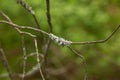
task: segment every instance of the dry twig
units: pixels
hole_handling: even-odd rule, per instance
[[[9,78],[12,80],[14,80],[11,70],[6,57],[4,52],[2,48],[0,46],[0,57],[5,67],[6,68],[9,75]]]

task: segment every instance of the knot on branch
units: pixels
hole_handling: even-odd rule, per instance
[[[55,36],[54,34],[50,33],[49,35],[50,39],[54,41],[60,45],[65,46],[70,46],[72,42],[59,37]]]

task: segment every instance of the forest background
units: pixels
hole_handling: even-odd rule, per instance
[[[120,0],[50,0],[51,4],[51,16],[53,27],[53,33],[58,36],[63,37],[68,40],[75,41],[90,41],[103,39],[107,37],[120,23]],[[85,57],[87,64],[87,68],[88,80],[120,80],[120,29],[109,41],[103,44],[87,45],[75,45],[71,47],[75,49],[79,52]],[[74,55],[70,50],[65,47],[61,47],[52,42],[49,52],[48,60],[48,64],[51,71],[51,73],[49,73],[49,80],[82,80],[84,75],[83,71],[84,67],[80,58],[80,57]],[[21,40],[19,34],[12,28],[7,25],[3,24],[0,24],[0,40],[4,49],[6,57],[7,57],[9,63],[12,70],[12,72],[18,73],[22,73],[22,59],[20,62],[20,59],[22,56]],[[16,2],[16,0],[0,0],[0,10],[1,10],[7,14],[14,22],[15,23],[21,25],[34,26],[35,24],[33,19],[30,14],[26,11],[19,5]],[[49,32],[49,28],[47,22],[46,11],[46,7],[45,0],[26,0],[27,3],[33,7],[33,9],[36,13],[36,15],[38,19],[42,26],[42,29],[48,32]],[[26,42],[28,54],[34,50],[32,46],[33,44],[30,38],[26,37]],[[28,70],[32,68],[37,62],[36,63],[36,58],[32,57],[27,60],[27,66]],[[2,75],[7,72],[6,71],[5,67],[3,65],[1,61],[0,63],[0,80],[10,80],[7,78],[3,78]],[[63,68],[67,71],[61,74],[59,70],[62,70]],[[37,78],[32,80],[35,80],[39,77],[33,76],[35,77],[32,78]],[[56,74],[53,72],[57,72]]]

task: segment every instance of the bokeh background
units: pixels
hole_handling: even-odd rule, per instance
[[[120,23],[120,0],[50,0],[51,2],[51,14],[53,26],[53,33],[59,36],[63,37],[68,40],[75,41],[90,41],[103,39],[107,37]],[[88,80],[120,80],[120,29],[109,41],[103,44],[87,45],[75,45],[71,47],[75,49],[79,52],[85,57],[87,64],[87,68]],[[49,51],[48,62],[48,66],[49,73],[47,74],[48,80],[83,80],[84,74],[84,65],[82,64],[82,60],[68,49],[68,48],[59,46],[53,42],[51,46]],[[1,42],[5,52],[5,54],[8,60],[12,70],[12,72],[17,73],[22,73],[22,66],[23,60],[20,59],[23,55],[21,45],[21,39],[19,35],[14,29],[9,26],[5,24],[0,24],[0,42]],[[35,26],[35,23],[31,15],[18,4],[17,5],[16,0],[0,0],[0,10],[1,10],[7,14],[13,21],[15,23],[20,25]],[[46,7],[45,0],[26,0],[26,2],[32,6],[36,13],[36,15],[38,19],[42,26],[42,29],[48,32],[49,31],[49,27],[47,23],[46,11]],[[29,54],[34,51],[34,47],[31,38],[26,36],[27,54]],[[36,57],[30,57],[27,61],[27,71],[28,71],[36,64]],[[2,63],[1,61],[0,64],[0,80],[9,80],[8,76],[3,78],[3,74],[7,73],[5,68]],[[33,76],[30,80],[40,80],[38,76]],[[3,18],[1,17],[0,17],[1,20]],[[41,52],[41,49],[38,51]],[[36,34],[39,35],[41,34]]]

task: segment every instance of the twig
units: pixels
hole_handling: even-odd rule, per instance
[[[39,72],[40,71],[38,65],[38,64],[34,66],[33,67],[30,71],[28,71],[25,76],[26,77],[31,76]]]
[[[36,15],[35,17],[35,12],[32,8],[32,7],[27,4],[24,0],[17,0],[18,3],[26,10],[32,15],[34,19],[36,24],[37,24],[37,28],[40,29],[41,29],[41,27],[38,21]]]
[[[29,79],[33,78],[33,76],[37,76],[35,75],[39,73],[39,69],[38,65],[34,65],[36,66],[33,66],[33,68],[27,72],[26,73],[24,77],[26,79],[24,80]],[[23,74],[13,74],[13,77],[17,78],[17,79],[18,80],[18,78],[21,78],[23,77]],[[1,74],[0,77],[1,78],[5,78],[10,76],[6,73],[5,74]],[[0,80],[1,80],[1,79],[0,78]]]
[[[25,9],[33,15],[36,13],[32,10],[32,7],[27,4],[26,4],[24,0],[17,0],[18,3],[22,5]]]
[[[37,60],[39,68],[40,74],[41,74],[42,80],[45,80],[41,67],[40,63],[39,56],[38,48],[37,41],[36,37],[34,37],[34,41],[36,52],[37,56]]]
[[[24,78],[26,73],[25,69],[26,71],[26,59],[27,61],[26,52],[25,41],[24,36],[25,35],[21,34],[22,45],[23,53],[23,60],[24,58],[23,65],[23,73],[22,80],[24,80]]]
[[[25,56],[28,58],[31,57],[36,56],[36,52],[32,52],[34,53],[31,53]],[[24,57],[20,57],[17,63],[19,63],[22,59],[23,61]],[[39,57],[42,58],[43,58],[43,57],[42,53],[39,53]]]
[[[78,56],[83,60],[84,68],[84,80],[87,80],[87,66],[86,61],[84,57],[85,56],[83,56],[77,52],[77,51],[73,49],[69,46],[68,47],[69,49]]]
[[[41,26],[37,19],[36,14],[35,16],[35,11],[33,10],[31,6],[30,6],[23,0],[18,0],[17,2],[26,10],[31,14],[36,24],[38,29],[41,29]],[[44,45],[43,42],[44,44],[44,34],[40,32],[42,38],[41,39],[41,44]]]
[[[52,29],[53,31],[52,27],[53,28],[51,20],[50,7],[50,1],[48,0],[46,0],[46,9],[47,13],[46,11],[48,26],[49,24],[49,29],[50,31],[48,32],[52,33],[53,32]],[[45,45],[44,58],[44,62],[46,65],[47,61],[48,49],[49,49],[51,42],[52,41],[48,38],[47,44]]]
[[[12,80],[14,80],[11,70],[6,57],[4,52],[2,48],[0,46],[0,57],[3,63],[6,68],[9,75],[9,78]]]
[[[77,45],[84,44],[82,45],[87,44],[93,44],[104,43],[110,39],[111,39],[112,36],[119,30],[120,26],[120,24],[108,37],[102,40],[94,41],[82,42],[72,42],[71,45]]]
[[[53,28],[51,20],[50,7],[50,1],[48,0],[46,0],[46,8],[47,12],[46,13],[47,17],[47,21],[49,25],[50,29],[50,34],[52,32],[52,28]]]
[[[12,21],[6,14],[1,11],[0,12],[0,13],[7,21],[12,22]]]
[[[0,23],[5,23],[10,25],[15,28],[22,29],[27,29],[32,30],[43,33],[43,34],[48,35],[50,34],[44,31],[33,27],[25,26],[20,26],[16,24],[3,20],[1,20]]]

